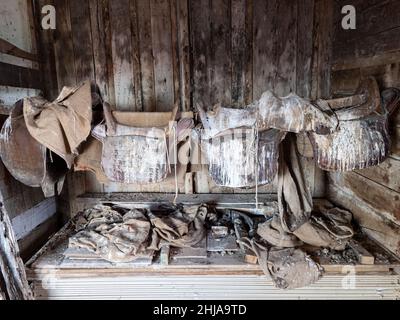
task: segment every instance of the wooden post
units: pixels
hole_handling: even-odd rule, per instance
[[[32,300],[33,296],[32,292],[27,281],[24,264],[19,254],[19,249],[10,220],[8,215],[3,207],[2,203],[0,203],[0,267],[1,275],[4,281],[7,294],[9,299],[14,300]],[[4,297],[4,293],[0,293],[0,295]]]

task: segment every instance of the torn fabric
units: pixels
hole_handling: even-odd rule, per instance
[[[24,99],[23,111],[27,128],[32,137],[44,146],[62,158],[70,169],[72,165],[74,157],[78,154],[78,146],[90,135],[92,115],[91,88],[90,82],[88,81],[74,88],[64,87],[55,101],[49,102],[37,97]]]
[[[304,174],[297,150],[293,134],[289,134],[282,144],[282,154],[280,161],[278,176],[278,204],[282,227],[285,232],[293,232],[303,224],[309,220],[313,205],[311,192],[306,186]]]
[[[151,244],[150,244],[149,249],[158,250],[164,245],[168,245],[176,247],[191,247],[200,242],[205,237],[206,233],[204,223],[207,213],[207,207],[204,205],[199,206],[195,205],[196,206],[185,206],[181,209],[178,209],[173,212],[166,215],[159,215],[157,216],[150,213],[150,219],[152,226]]]
[[[303,242],[314,246],[328,248],[341,251],[344,250],[349,240],[353,237],[354,233],[351,223],[352,219],[352,214],[348,211],[337,208],[330,204],[326,204],[317,207],[314,209],[309,221],[306,222],[293,232],[295,236],[303,241]]]

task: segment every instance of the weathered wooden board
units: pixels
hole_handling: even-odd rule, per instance
[[[119,1],[110,1],[110,14],[111,36],[112,47],[113,67],[114,78],[115,98],[115,102],[117,110],[129,110],[133,111],[137,110],[135,102],[135,97],[133,61],[134,57],[132,46],[132,40],[131,23],[129,14],[129,0],[123,0]]]
[[[399,31],[400,25],[400,21],[397,13],[400,9],[400,4],[397,0],[381,1],[357,1],[352,3],[356,9],[356,30],[343,30],[341,26],[341,19],[343,16],[340,11],[343,6],[350,3],[343,1],[335,1],[335,24],[334,28],[335,34],[335,38],[333,54],[333,60],[337,63],[342,63],[347,60],[354,61],[354,57],[370,57],[382,53],[400,49],[399,43],[400,39],[400,35]]]
[[[83,4],[75,0],[54,0],[57,12],[57,30],[47,33],[40,31],[40,47],[43,52],[47,52],[45,73],[46,79],[50,79],[49,73],[53,74],[51,61],[55,60],[58,86],[73,84],[85,77],[93,78],[97,83],[104,98],[118,109],[142,111],[169,111],[176,102],[182,110],[194,110],[197,103],[209,109],[216,103],[240,107],[258,98],[264,90],[277,88],[281,95],[297,90],[300,95],[309,96],[312,87],[324,86],[327,91],[330,84],[323,81],[329,78],[326,71],[329,67],[330,37],[326,29],[331,26],[324,19],[329,12],[324,3],[317,5],[315,0],[295,2],[291,1],[231,0],[214,1],[202,0],[123,0],[119,1],[93,0]],[[111,185],[105,189],[90,177],[86,177],[88,191],[141,191],[131,186]],[[195,176],[195,182],[204,181],[195,192],[200,190],[233,193],[237,190],[218,187],[209,179],[205,180]],[[318,65],[325,71],[312,70],[311,63],[312,52],[319,47]],[[322,178],[314,173],[314,167],[310,161],[305,167],[310,181]],[[173,186],[161,185],[142,190],[174,192]],[[313,39],[310,31],[315,24],[324,30],[319,38]],[[273,192],[274,185],[259,188],[259,192]],[[312,73],[316,71],[322,80],[312,83]],[[316,21],[314,21],[314,9],[320,10]],[[253,193],[254,189],[236,191]],[[49,84],[48,93],[55,91]],[[53,33],[55,42],[53,47],[51,40]],[[50,56],[53,51],[55,59]]]

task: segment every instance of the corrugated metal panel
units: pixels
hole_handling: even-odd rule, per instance
[[[39,281],[35,282],[34,289],[37,299],[180,299],[400,299],[400,279],[398,275],[355,275],[354,287],[346,288],[347,282],[345,276],[337,275],[326,275],[316,283],[308,287],[291,290],[281,290],[274,287],[270,279],[265,276],[151,276],[129,277],[81,278],[61,278],[57,279],[47,278],[44,283],[47,289],[43,289]]]

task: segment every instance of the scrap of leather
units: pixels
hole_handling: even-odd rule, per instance
[[[23,101],[19,100],[13,107],[10,115],[5,122],[1,130],[0,149],[1,158],[5,166],[14,178],[24,184],[31,187],[41,187],[46,198],[50,197],[61,191],[67,169],[63,163],[58,160],[56,155],[50,156],[50,151],[31,136],[27,128],[23,113]],[[21,154],[26,154],[30,157],[21,157]]]
[[[272,245],[279,247],[294,247],[299,246],[304,243],[294,235],[283,230],[279,216],[275,215],[271,219],[258,225],[257,229],[257,233],[262,239],[266,241]]]
[[[352,214],[348,211],[337,208],[330,204],[326,204],[320,206],[313,211],[309,221],[305,223],[292,233],[295,235],[305,243],[319,247],[330,248],[334,250],[344,250],[349,240],[353,237],[354,233],[351,223],[352,219]]]
[[[89,136],[87,140],[82,145],[82,151],[74,160],[74,171],[89,171],[94,173],[97,180],[101,183],[108,183],[109,181],[102,168],[101,163],[102,143],[98,140],[92,136]]]
[[[69,168],[72,166],[74,158],[78,153],[78,146],[90,135],[92,115],[91,88],[89,80],[80,85],[73,88],[67,87],[63,87],[62,91],[55,101],[49,102],[37,97],[24,99],[23,111],[27,128],[34,139],[59,156],[64,160]]]
[[[267,91],[262,94],[260,99],[245,107],[240,109],[227,108],[217,104],[212,110],[207,112],[201,107],[197,106],[200,118],[204,128],[202,135],[202,139],[207,139],[217,136],[226,130],[244,127],[256,127],[258,131],[261,131],[273,128],[281,131],[298,133],[312,131],[321,134],[325,134],[336,131],[337,123],[337,118],[332,115],[332,110],[323,110],[319,105],[292,93],[284,97],[277,97],[272,91]]]
[[[314,283],[320,279],[322,275],[322,269],[319,264],[314,261],[300,248],[285,248],[273,247],[269,248],[263,245],[261,242],[254,239],[242,238],[238,241],[257,255],[258,262],[265,275],[270,276],[275,287],[282,289],[294,289],[308,286]]]
[[[224,131],[224,134],[207,140],[201,140],[201,147],[209,166],[209,173],[216,185],[231,187],[250,187],[269,183],[273,181],[278,169],[278,158],[279,154],[278,149],[279,144],[286,134],[274,129],[264,131],[258,133],[251,128],[246,130]]]
[[[126,113],[125,119],[123,113],[113,113],[109,105],[104,102],[104,114],[106,121],[106,125],[100,125],[95,128],[92,133],[95,137],[101,141],[103,145],[102,150],[101,163],[105,176],[111,181],[125,183],[136,183],[141,184],[156,183],[165,180],[171,172],[170,164],[175,162],[175,152],[180,155],[185,170],[190,156],[184,152],[187,149],[190,130],[193,126],[193,119],[182,119],[176,124],[174,121],[176,117],[177,109],[176,107],[173,112],[167,114],[171,117],[166,119],[164,113],[156,118],[151,124],[159,126],[146,127],[130,126],[130,122],[137,124],[137,121],[132,113]],[[114,117],[115,114],[124,124],[118,123]],[[177,174],[182,172],[181,168],[177,168]]]
[[[319,167],[324,170],[331,171],[351,171],[377,165],[385,160],[390,150],[390,136],[388,128],[388,120],[389,116],[399,104],[400,95],[398,90],[387,90],[382,96],[382,101],[379,93],[378,86],[374,78],[368,78],[361,83],[358,92],[367,96],[366,101],[360,105],[349,107],[345,107],[334,111],[339,120],[338,128],[335,132],[325,135],[319,135],[315,133],[309,133],[311,142],[314,150],[314,156]]]

